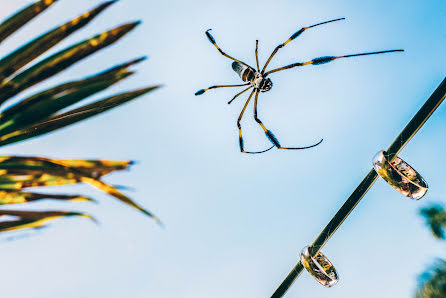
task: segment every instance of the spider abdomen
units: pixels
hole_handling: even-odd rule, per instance
[[[255,72],[255,70],[251,68],[241,64],[237,62],[233,62],[232,65],[233,70],[237,73],[244,82],[251,82],[255,77],[256,70]]]
[[[272,86],[272,81],[268,78],[264,78],[260,72],[258,72],[252,68],[242,64],[238,62],[233,62],[232,65],[233,70],[237,73],[244,82],[248,82],[252,85],[251,86],[257,89],[262,92],[266,92],[270,90]]]

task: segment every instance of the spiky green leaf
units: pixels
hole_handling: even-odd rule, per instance
[[[23,156],[2,156],[0,159],[0,185],[4,178],[12,175],[21,176],[23,178],[19,181],[27,181],[34,178],[30,176],[37,177],[42,174],[73,179],[77,176],[72,171],[83,173],[81,174],[97,179],[113,171],[122,170],[126,169],[133,163],[129,161],[91,160],[58,160],[41,157]],[[31,175],[28,177],[25,175]]]
[[[121,105],[160,87],[159,85],[145,88],[123,93],[106,98],[62,114],[51,117],[44,121],[33,125],[25,129],[20,129],[2,136],[0,136],[0,146],[2,146],[38,136],[64,127],[86,119]]]
[[[120,105],[157,88],[156,86],[119,94],[63,113],[61,111],[78,102],[105,89],[132,74],[127,68],[145,58],[139,58],[112,68],[93,76],[81,80],[65,83],[43,91],[21,100],[0,113],[0,146],[37,136],[86,119]],[[64,49],[25,69],[28,64],[74,32],[85,26],[97,15],[115,1],[111,0],[104,3],[77,18],[34,39],[0,60],[0,105],[24,90],[53,76],[98,51],[114,43],[134,28],[139,22],[125,24]],[[83,182],[94,186],[160,222],[156,217],[119,191],[117,187],[109,185],[100,180],[105,175],[113,171],[127,169],[131,162],[121,161],[87,160],[59,160],[37,157],[0,156],[0,204],[10,204],[25,203],[44,199],[65,200],[91,200],[86,197],[75,195],[43,194],[23,191],[24,188],[61,185]],[[37,228],[45,225],[49,220],[66,216],[78,216],[91,217],[84,213],[64,211],[21,211],[0,209],[0,232],[26,228]],[[41,0],[18,12],[0,25],[0,42],[55,2],[57,0]]]
[[[63,217],[78,216],[88,218],[96,222],[96,220],[91,216],[85,213],[78,212],[64,211],[30,211],[8,210],[4,210],[0,209],[0,218],[4,216],[11,217],[15,218],[12,220],[8,220],[0,221],[0,232],[11,231],[20,229],[31,228],[39,228],[43,227],[50,221],[59,218]]]
[[[132,72],[126,71],[129,67],[146,59],[146,57],[141,57],[113,67],[97,74],[81,80],[65,83],[46,90],[22,100],[0,113],[0,135],[4,134],[17,129],[25,127],[43,120],[48,116],[52,115],[56,112],[73,104],[118,82],[132,74]]]
[[[0,176],[0,190],[19,190],[30,187],[58,186],[63,185],[75,184],[80,182],[80,179],[76,178],[77,177],[68,178],[55,175],[51,175],[44,172],[34,170],[34,171],[19,170],[15,171],[10,171],[6,174]]]
[[[67,37],[87,24],[101,12],[116,1],[108,1],[72,20],[54,29],[31,41],[18,49],[4,58],[0,60],[0,81],[1,81],[13,74],[27,64],[54,46]]]
[[[99,179],[99,177],[117,168],[126,168],[130,163],[103,161],[59,160],[40,157],[31,157],[5,156],[0,163],[0,170],[4,177],[12,178],[17,177],[23,179],[17,183],[34,182],[38,179],[39,183],[58,183],[68,181],[84,182],[93,186],[142,212],[147,215],[153,218],[160,224],[160,220],[150,212],[139,205],[118,190],[117,188],[107,184]],[[56,180],[58,176],[61,180]]]
[[[72,82],[61,85],[42,92],[24,100],[28,103],[26,107],[22,107],[17,113],[9,119],[5,119],[0,116],[0,121],[4,121],[0,126],[0,135],[4,135],[13,131],[20,129],[24,129],[33,124],[44,121],[49,117],[59,111],[111,86],[126,78],[133,73],[124,71],[113,75],[109,75],[108,78],[102,77],[99,81],[95,78]]]
[[[92,54],[112,44],[121,38],[137,26],[140,22],[135,22],[122,25],[93,37],[61,51],[47,58],[42,61],[18,74],[10,80],[6,80],[0,84],[0,104],[24,90],[64,70],[70,66]]]
[[[58,0],[41,0],[30,5],[19,11],[12,16],[5,20],[0,26],[0,43],[31,20],[46,9]]]
[[[93,202],[94,200],[85,196],[75,195],[48,194],[16,191],[6,191],[2,190],[0,193],[0,205],[14,204],[18,204],[25,203],[47,199],[57,200],[64,201],[89,201]]]

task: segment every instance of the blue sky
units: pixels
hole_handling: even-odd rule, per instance
[[[130,159],[139,161],[130,171],[107,177],[107,182],[132,186],[135,190],[130,196],[160,217],[167,226],[164,230],[136,211],[86,186],[63,187],[58,190],[87,194],[100,200],[100,205],[47,203],[27,206],[32,209],[51,208],[84,210],[93,214],[102,222],[98,227],[83,219],[63,220],[25,239],[1,243],[2,294],[11,297],[221,297],[269,297],[295,264],[303,247],[310,244],[370,169],[373,155],[388,146],[445,76],[446,26],[446,4],[442,1],[281,1],[139,1],[121,0],[83,30],[62,43],[56,50],[124,22],[141,19],[144,23],[119,43],[62,73],[60,77],[29,90],[28,95],[43,87],[85,76],[134,57],[147,54],[150,58],[139,67],[136,76],[106,92],[108,94],[152,84],[164,84],[163,88],[119,109],[56,133],[23,143],[2,148],[1,155],[40,155],[58,158],[89,158]],[[399,155],[420,172],[430,186],[427,196],[417,203],[401,196],[380,179],[323,249],[339,271],[340,283],[331,289],[322,288],[304,271],[285,297],[409,297],[416,287],[416,278],[436,257],[445,256],[445,245],[433,240],[418,213],[419,208],[431,202],[444,202],[446,190],[444,167],[446,142],[444,135],[446,108],[443,104]],[[340,60],[324,65],[288,70],[272,75],[273,88],[259,97],[259,116],[285,146],[305,146],[324,138],[324,142],[314,149],[299,151],[272,151],[259,155],[239,154],[236,120],[247,96],[228,106],[227,102],[239,89],[212,90],[199,97],[193,95],[198,90],[215,84],[240,83],[231,66],[231,61],[221,56],[205,37],[204,32],[210,27],[218,43],[229,54],[255,66],[255,40],[259,38],[259,56],[262,64],[276,46],[302,27],[341,17],[347,20],[309,30],[279,52],[269,66],[273,68],[322,56],[404,48],[405,52]],[[30,38],[66,21],[99,3],[91,0],[61,1],[2,45],[3,56]],[[243,121],[246,149],[257,150],[271,145],[253,119],[250,105]],[[32,1],[4,2],[0,14],[3,18]]]

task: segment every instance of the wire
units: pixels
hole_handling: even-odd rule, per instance
[[[423,125],[443,101],[446,96],[446,76],[441,83],[411,120],[396,138],[386,151],[387,153],[386,159],[391,162]],[[315,240],[309,249],[310,254],[313,258],[317,254],[337,230],[378,178],[378,174],[372,168],[366,176],[360,183],[342,206]],[[300,260],[273,294],[270,298],[277,298],[282,297],[293,283],[299,276],[303,269]]]

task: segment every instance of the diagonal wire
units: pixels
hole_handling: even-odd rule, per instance
[[[378,178],[378,174],[372,168],[369,172],[326,226],[313,242],[309,249],[310,255],[314,257],[332,236],[356,206]],[[401,132],[395,139],[388,149],[386,157],[390,163],[424,124],[446,97],[446,77],[440,84],[420,109]],[[304,269],[300,261],[291,271],[285,279],[270,298],[275,298],[282,297]]]

